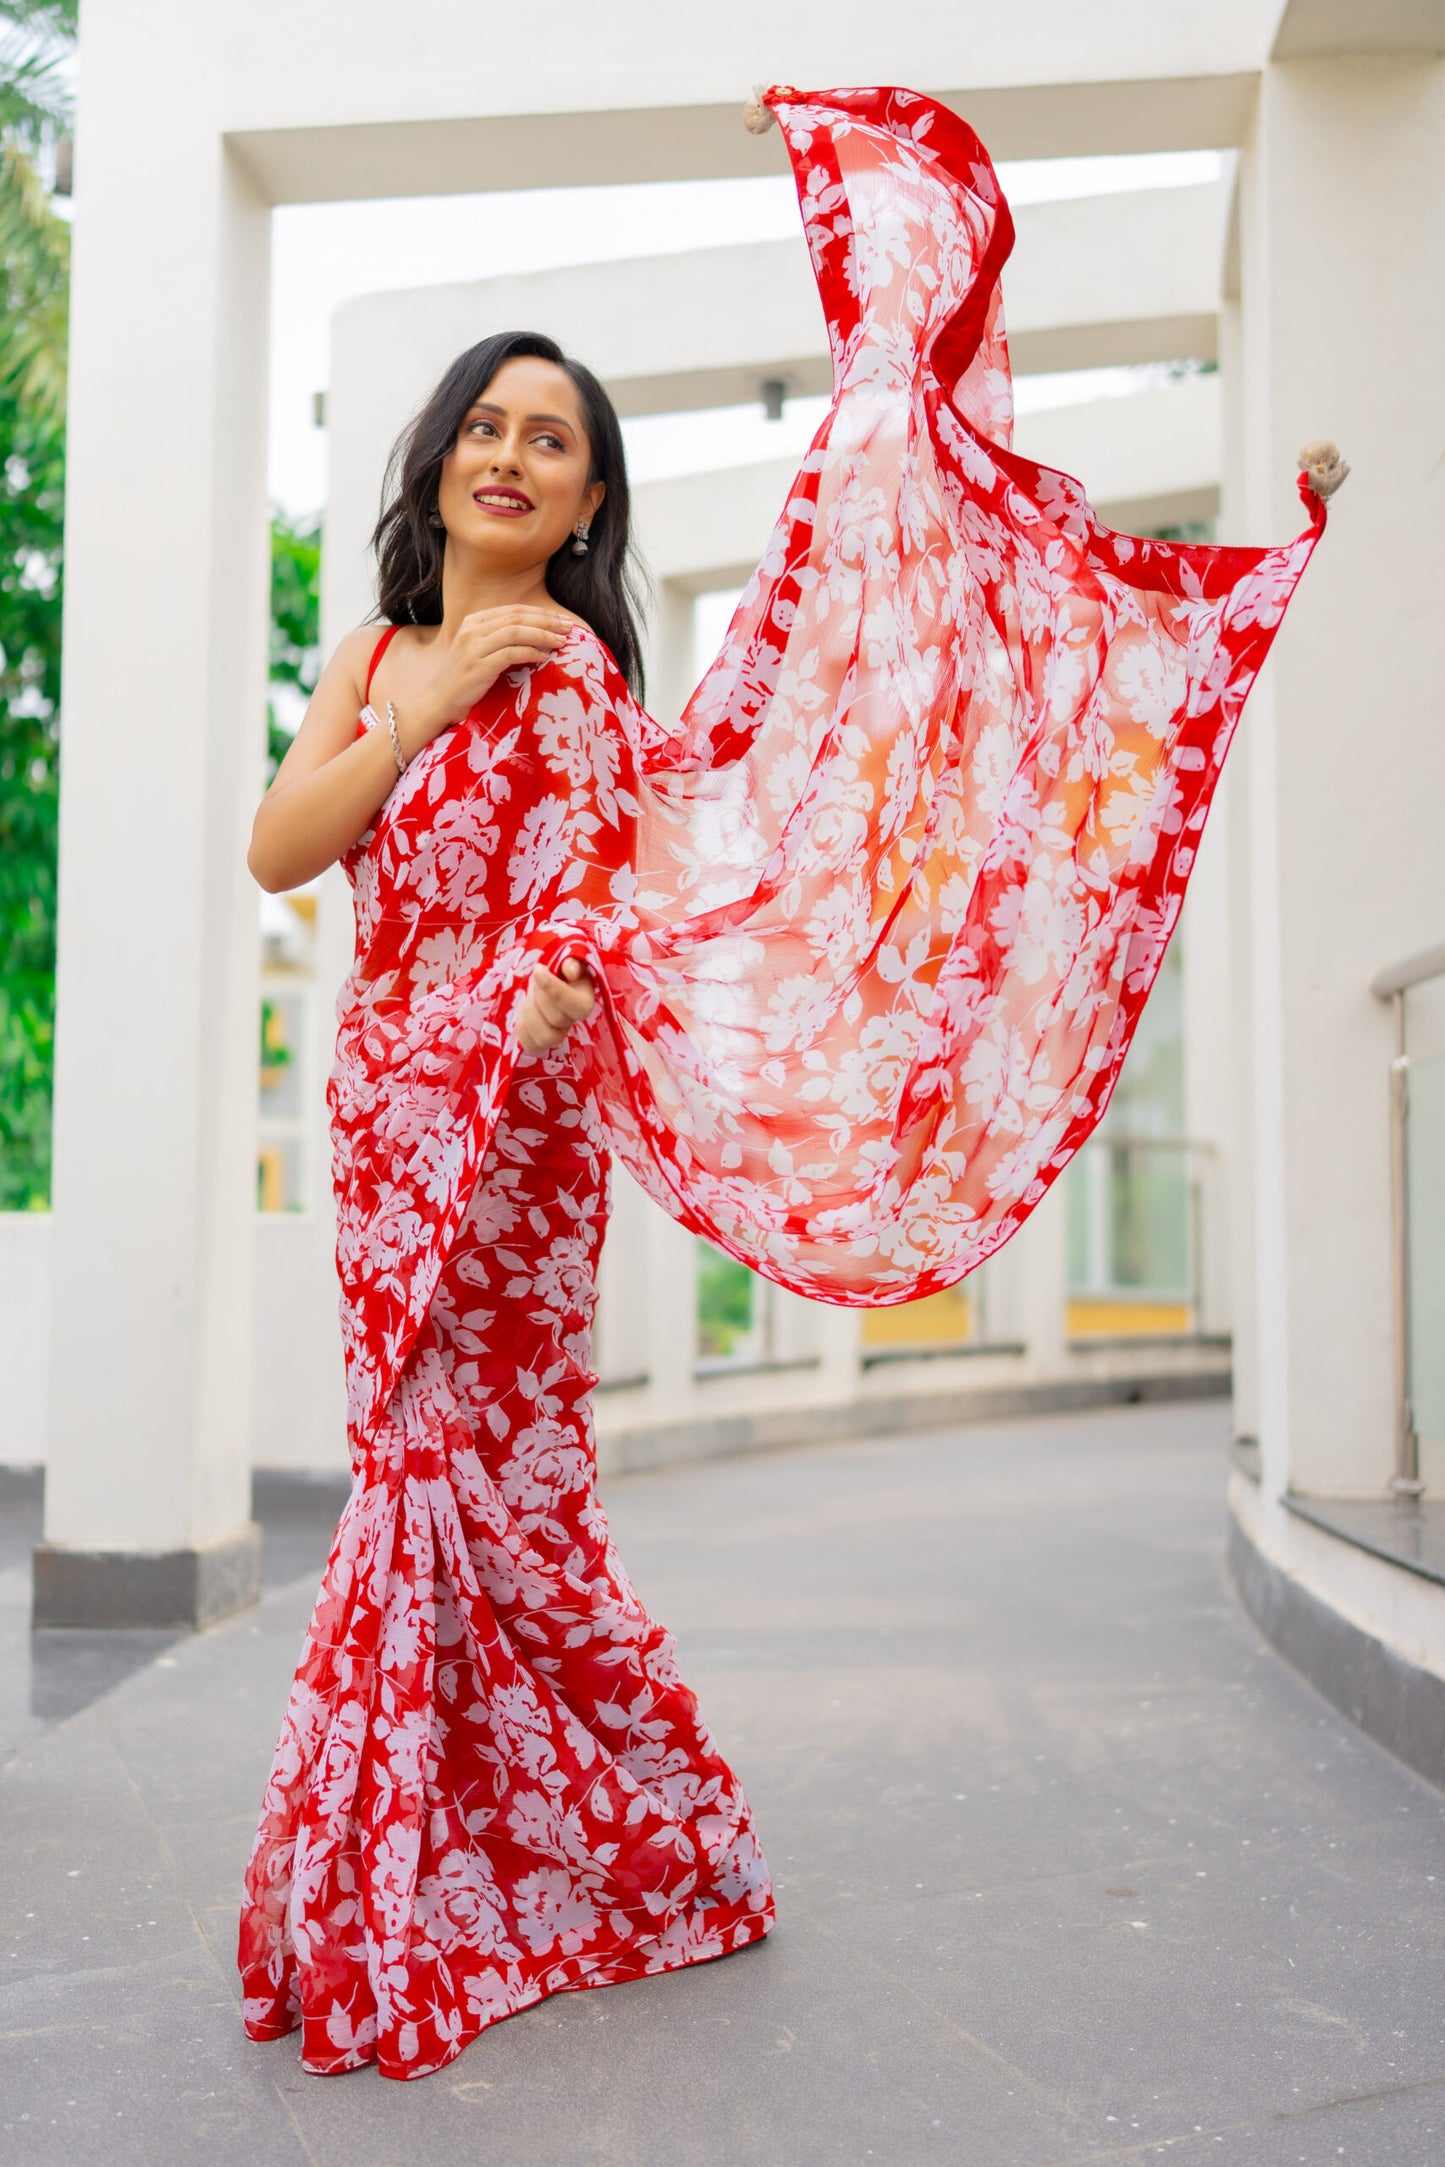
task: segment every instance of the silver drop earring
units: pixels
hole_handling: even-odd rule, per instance
[[[438,504],[434,504],[428,514],[428,523],[434,528],[439,529],[443,527],[444,523]]]
[[[589,522],[585,520],[580,520],[576,528],[572,548],[572,555],[581,557],[588,553]]]

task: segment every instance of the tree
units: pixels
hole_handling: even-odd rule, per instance
[[[55,157],[70,120],[61,71],[75,25],[75,0],[0,0],[0,1209],[37,1208],[48,1202],[54,969],[65,388],[69,229],[51,205],[36,162]]]
[[[282,685],[294,688],[288,703],[294,710],[310,697],[320,672],[320,540],[319,521],[298,525],[280,511],[273,513],[271,533],[271,590],[270,681],[273,687]],[[297,723],[279,712],[274,692],[268,703],[268,781],[274,774],[289,745]]]

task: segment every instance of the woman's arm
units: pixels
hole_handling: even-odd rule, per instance
[[[274,893],[299,887],[334,863],[366,831],[398,778],[387,731],[374,729],[357,736],[365,672],[378,632],[364,625],[342,640],[322,673],[299,728],[256,815],[247,863],[261,887]]]
[[[320,678],[301,725],[257,813],[247,863],[257,883],[274,894],[299,887],[339,860],[371,825],[399,777],[387,729],[373,729],[359,738],[356,732],[367,668],[379,628],[364,625],[343,638]],[[465,617],[421,690],[396,717],[403,758],[409,760],[453,721],[467,712],[504,670],[537,664],[562,643],[574,620],[553,608],[526,606],[484,610]]]

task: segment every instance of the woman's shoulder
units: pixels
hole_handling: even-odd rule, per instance
[[[343,635],[333,651],[333,655],[350,660],[362,655],[368,662],[377,644],[398,628],[385,623],[370,621],[358,625]]]
[[[344,634],[333,649],[327,667],[329,674],[342,681],[349,681],[355,693],[358,706],[366,699],[368,682],[378,650],[403,628],[385,622],[369,621],[361,624]]]

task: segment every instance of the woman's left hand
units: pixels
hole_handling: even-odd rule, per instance
[[[590,1016],[597,1000],[591,973],[578,957],[564,959],[558,976],[540,965],[535,968],[516,1023],[518,1041],[527,1053],[547,1051],[564,1043],[573,1024]]]

